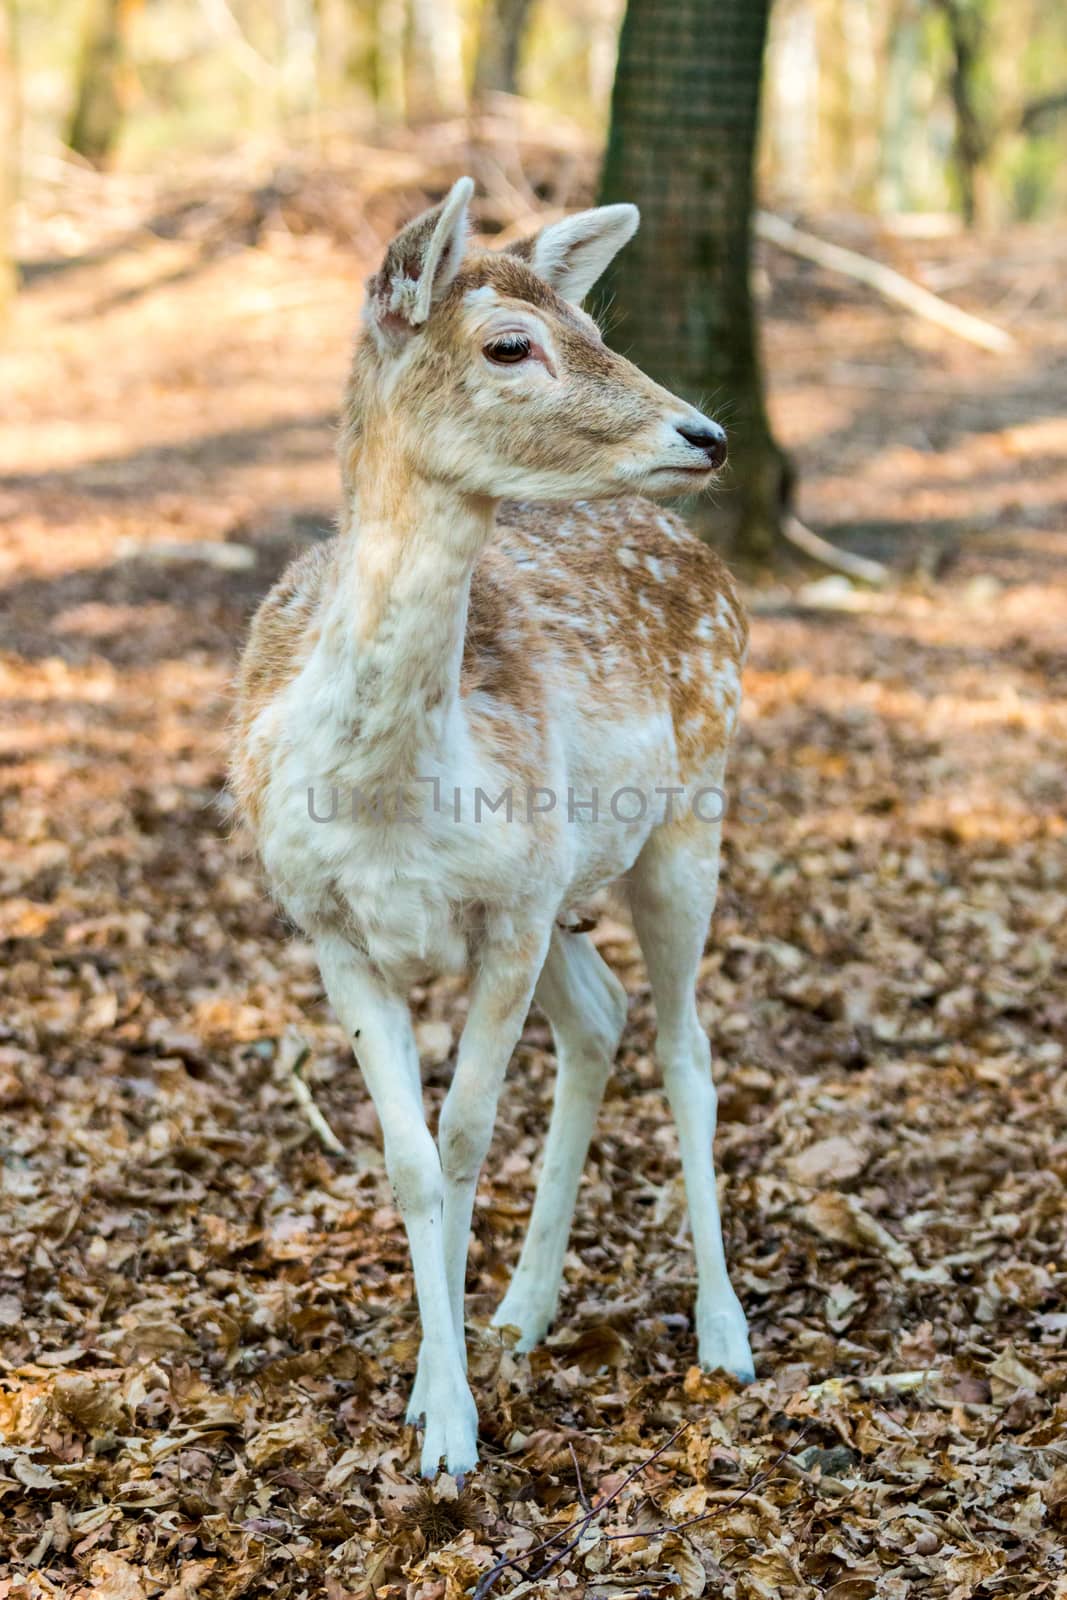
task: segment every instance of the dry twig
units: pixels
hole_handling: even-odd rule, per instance
[[[754,227],[759,237],[795,255],[860,282],[912,313],[979,347],[999,355],[1014,349],[1015,341],[1010,334],[988,322],[956,307],[889,267],[859,253],[817,238],[773,214],[759,210],[756,215]]]
[[[807,527],[794,516],[783,518],[782,531],[787,540],[811,558],[821,563],[862,581],[877,585],[885,583],[889,576],[889,569],[881,563],[838,548]]]
[[[667,1451],[670,1447],[692,1423],[687,1419],[660,1446],[631,1470],[608,1496],[597,1502],[577,1521],[524,1553],[525,1559],[549,1549],[568,1534],[575,1534],[544,1566],[533,1573],[522,1573],[526,1581],[537,1581],[546,1576],[561,1559],[575,1548],[585,1530],[596,1516],[616,1500],[631,1481]],[[518,1567],[515,1558],[503,1558],[483,1576],[475,1590],[473,1600],[484,1600],[494,1586],[497,1578],[509,1567]]]
[[[294,1036],[289,1036],[284,1042],[277,1059],[280,1076],[293,1095],[309,1124],[325,1148],[332,1154],[350,1161],[349,1153],[341,1142],[316,1104],[310,1088],[302,1074],[302,1069],[310,1054],[310,1047]]]

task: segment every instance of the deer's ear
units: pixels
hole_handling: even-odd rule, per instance
[[[518,254],[564,298],[576,304],[581,302],[615,256],[633,236],[639,223],[639,213],[635,205],[615,204],[581,212],[546,227],[532,239],[521,242],[512,248],[512,253]]]
[[[470,177],[460,178],[440,204],[416,218],[392,240],[380,270],[368,281],[365,318],[373,333],[386,348],[395,348],[428,319],[434,303],[442,297],[458,272],[466,250],[469,202],[475,188]]]

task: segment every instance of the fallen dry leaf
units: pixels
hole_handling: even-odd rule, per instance
[[[825,1185],[834,1187],[859,1175],[867,1165],[868,1157],[865,1148],[853,1140],[844,1136],[836,1135],[818,1141],[790,1160],[788,1168],[791,1177],[799,1184],[814,1187]]]
[[[133,1566],[116,1554],[101,1552],[93,1557],[91,1565],[92,1581],[92,1593],[102,1600],[146,1600],[146,1590],[138,1571]]]

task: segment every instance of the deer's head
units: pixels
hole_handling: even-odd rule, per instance
[[[369,280],[364,335],[357,349],[349,396],[345,454],[349,457],[372,432],[402,454],[409,469],[473,495],[543,499],[603,496],[636,491],[675,495],[704,487],[726,456],[725,434],[717,424],[660,386],[607,346],[580,302],[638,226],[638,211],[631,205],[606,206],[569,217],[501,253],[467,249],[467,210],[474,184],[460,179],[441,204],[414,220],[393,241],[378,272]]]

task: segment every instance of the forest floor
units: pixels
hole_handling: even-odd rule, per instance
[[[305,944],[286,933],[221,802],[231,672],[250,610],[293,550],[328,531],[336,497],[331,431],[374,235],[396,216],[337,222],[338,178],[309,167],[291,170],[279,197],[226,176],[226,202],[161,201],[137,184],[42,189],[28,223],[28,281],[0,367],[0,808],[0,987],[0,1596],[451,1598],[473,1593],[761,1597],[1067,1597],[1067,1306],[1063,1299],[1067,1160],[1067,854],[1063,808],[1067,710],[1067,238],[1035,227],[981,240],[904,241],[847,218],[809,219],[819,232],[878,254],[1016,333],[1015,354],[987,356],[769,249],[759,267],[774,421],[800,467],[802,517],[832,539],[890,563],[894,580],[876,593],[812,575],[751,590],[755,630],[733,786],[750,801],[727,824],[723,889],[699,989],[722,1099],[718,1150],[729,1261],[752,1326],[758,1381],[746,1390],[694,1367],[693,1271],[675,1139],[652,1063],[649,993],[630,930],[606,917],[594,936],[628,984],[632,1013],[583,1182],[558,1326],[543,1349],[521,1358],[484,1330],[516,1258],[550,1100],[553,1067],[546,1025],[534,1015],[512,1067],[476,1211],[468,1309],[484,1463],[464,1485],[418,1486],[416,1436],[402,1421],[417,1343],[407,1251],[382,1167],[376,1121]],[[466,1003],[460,986],[415,994],[428,1104],[436,1115]],[[303,1040],[308,1084],[352,1160],[324,1152],[291,1086]]]

